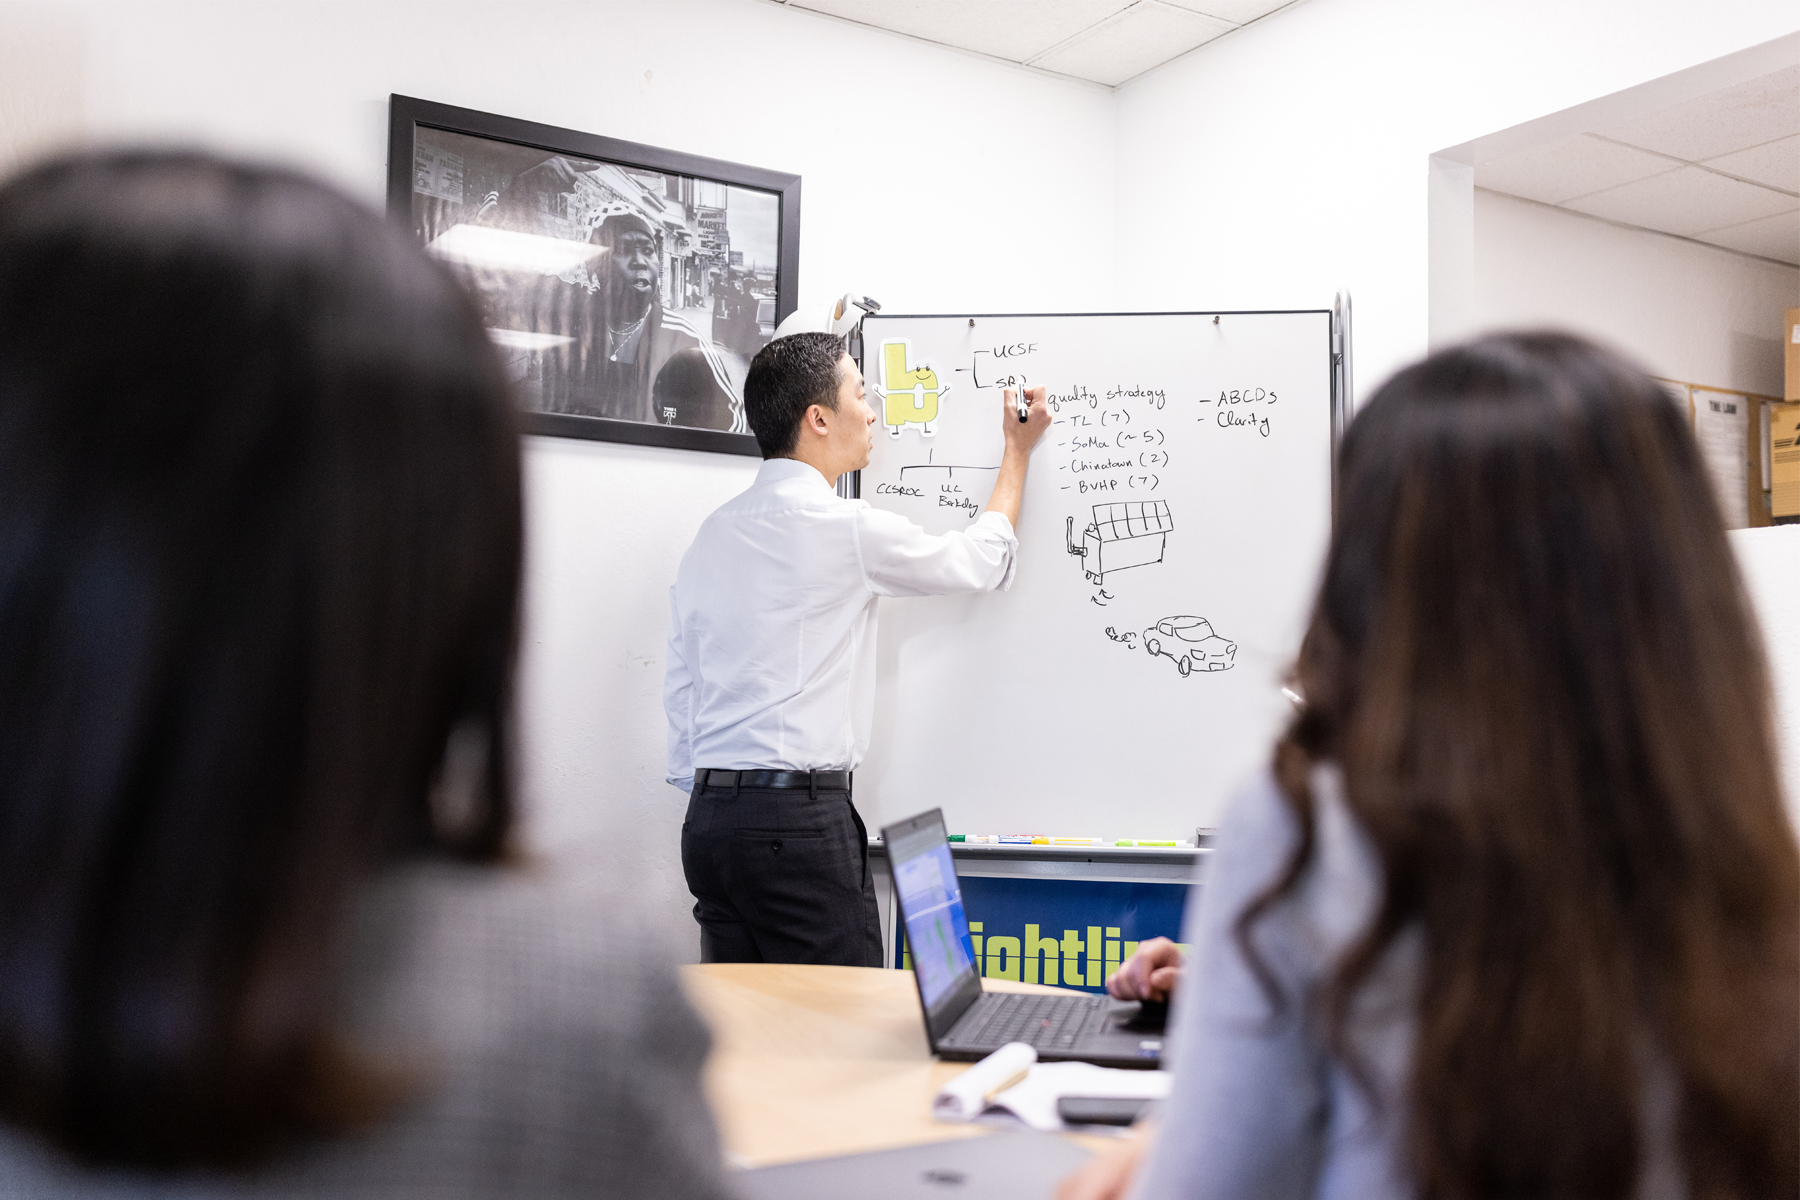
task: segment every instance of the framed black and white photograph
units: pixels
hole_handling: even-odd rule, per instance
[[[478,298],[489,334],[500,349],[521,399],[528,432],[756,455],[741,400],[747,364],[796,305],[800,177],[396,95],[390,98],[388,206],[432,255],[450,266]]]

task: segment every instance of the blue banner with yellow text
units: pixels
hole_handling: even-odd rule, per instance
[[[1139,883],[961,875],[959,879],[978,971],[989,977],[1096,991],[1103,990],[1104,979],[1145,940],[1158,936],[1178,939],[1190,885],[1183,883]],[[904,937],[898,939],[896,967],[910,969],[910,958]]]

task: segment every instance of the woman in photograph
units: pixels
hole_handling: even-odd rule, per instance
[[[666,309],[662,300],[667,259],[663,231],[598,179],[608,173],[623,186],[617,167],[554,155],[520,174],[481,208],[475,223],[537,239],[568,233],[566,216],[550,216],[592,204],[585,238],[593,253],[583,263],[552,271],[544,262],[460,261],[455,268],[483,305],[485,324],[505,346],[525,405],[535,410],[642,423],[691,425],[745,433],[730,369],[714,340],[679,312]],[[677,358],[699,360],[705,372],[669,364]]]
[[[1296,675],[1304,706],[1276,748],[1272,770],[1233,799],[1186,934],[1194,953],[1175,988],[1174,1092],[1134,1186],[1134,1151],[1108,1158],[1065,1183],[1062,1197],[1453,1197],[1792,1197],[1800,1190],[1800,868],[1778,788],[1765,664],[1714,494],[1682,415],[1639,370],[1573,336],[1495,336],[1437,354],[1395,376],[1357,417],[1342,445],[1336,525]],[[1121,975],[1123,993],[1168,983],[1166,942]]]
[[[521,556],[520,449],[514,403],[470,298],[399,230],[314,181],[194,154],[111,152],[52,161],[0,187],[0,1196],[722,1196],[719,1143],[698,1082],[709,1039],[628,900],[576,892],[518,863],[507,751]]]

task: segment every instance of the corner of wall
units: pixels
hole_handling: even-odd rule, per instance
[[[1466,335],[1475,325],[1474,240],[1474,167],[1441,155],[1430,156],[1428,174],[1429,250],[1428,307],[1428,345],[1433,351]]]

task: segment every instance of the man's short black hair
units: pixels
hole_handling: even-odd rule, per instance
[[[790,455],[798,443],[800,424],[808,408],[815,403],[837,411],[838,364],[846,352],[844,339],[830,333],[812,332],[793,334],[770,342],[754,357],[744,384],[746,415],[764,459]]]

